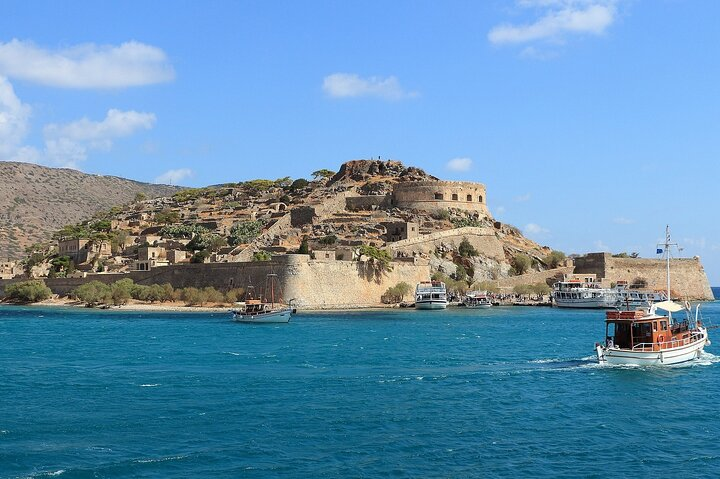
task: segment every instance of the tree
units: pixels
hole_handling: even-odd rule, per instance
[[[47,287],[43,281],[37,280],[19,282],[10,284],[5,287],[5,294],[7,299],[25,303],[31,303],[46,300],[52,296],[52,291]]]
[[[308,254],[310,253],[308,239],[305,235],[301,242],[301,244],[298,251],[298,254]]]
[[[332,171],[328,169],[321,169],[312,173],[311,176],[316,180],[323,178],[324,179],[330,178],[336,174]]]
[[[404,282],[401,282],[390,288],[388,288],[381,298],[384,303],[397,303],[403,300],[405,295],[412,291],[412,287],[408,283]]]
[[[197,252],[191,257],[191,263],[204,263],[209,256],[210,254],[207,250],[202,250]]]
[[[91,307],[100,304],[105,304],[113,301],[111,287],[99,281],[90,281],[92,282],[85,283],[81,285],[73,291],[73,296],[74,296],[81,301],[86,303],[86,306]]]
[[[458,248],[458,252],[461,256],[466,258],[469,257],[473,257],[478,256],[478,252],[470,243],[467,238],[463,238]]]
[[[455,280],[460,281],[466,281],[468,277],[468,275],[467,271],[463,265],[456,265]]]
[[[291,177],[287,176],[282,178],[277,179],[273,182],[273,186],[284,188],[289,187],[292,182]]]
[[[147,199],[147,195],[145,193],[141,192],[140,192],[136,194],[134,198],[134,202],[137,203],[141,202]]]
[[[366,258],[375,268],[379,272],[389,271],[393,269],[390,263],[392,259],[388,251],[383,249],[368,245],[361,245],[358,249],[358,255],[359,259]]]
[[[132,292],[134,284],[132,279],[128,278],[123,279],[115,282],[110,286],[111,290],[111,296],[113,304],[117,306],[122,305],[127,303],[132,296]]]
[[[565,260],[566,256],[563,252],[554,250],[544,258],[543,261],[549,268],[556,268],[560,266]]]
[[[180,219],[179,213],[168,208],[166,208],[154,214],[154,221],[157,223],[168,224],[177,223]]]
[[[306,179],[300,178],[293,181],[289,188],[290,191],[296,191],[300,189],[302,189],[308,186],[310,184],[309,183]]]
[[[512,266],[516,275],[520,275],[525,273],[529,268],[532,262],[530,257],[523,253],[519,253],[514,257],[512,262]]]

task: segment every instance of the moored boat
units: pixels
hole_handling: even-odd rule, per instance
[[[693,317],[689,304],[681,305],[668,299],[656,304],[652,304],[646,309],[641,309],[622,311],[607,311],[605,321],[606,325],[605,342],[594,345],[600,364],[653,366],[677,364],[699,358],[703,351],[705,345],[710,343],[707,330],[702,324],[698,304]],[[666,238],[663,249],[657,252],[665,251],[667,261],[666,265],[667,285],[666,297],[670,299],[670,259],[669,248],[675,244],[670,243],[669,228],[666,228]],[[687,317],[681,321],[676,321],[672,314],[684,311]],[[656,314],[658,310],[666,311],[667,315]]]
[[[271,273],[266,276],[265,299],[255,298],[255,294],[254,287],[248,283],[245,301],[235,303],[233,307],[229,310],[233,315],[233,320],[238,322],[249,323],[288,323],[292,315],[296,312],[292,305],[283,303],[281,291],[277,282],[277,274]]]
[[[447,291],[445,283],[438,281],[424,281],[417,284],[415,295],[415,308],[428,310],[433,309],[446,309],[448,305]]]
[[[489,297],[485,294],[480,292],[468,292],[465,297],[463,301],[463,305],[468,308],[473,309],[486,309],[492,307],[492,302]]]

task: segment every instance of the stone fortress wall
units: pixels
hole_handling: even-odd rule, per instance
[[[479,183],[452,181],[418,181],[414,182],[399,183],[394,186],[391,201],[393,206],[404,208],[433,211],[455,208],[479,213],[490,218],[487,202],[485,185]]]
[[[431,278],[428,263],[392,262],[392,270],[378,275],[367,264],[356,261],[330,261],[312,260],[309,255],[275,255],[271,261],[259,262],[182,264],[158,267],[148,271],[137,271],[115,274],[93,274],[83,278],[61,278],[43,279],[55,294],[66,295],[82,284],[95,280],[110,284],[121,279],[130,278],[136,283],[145,285],[170,283],[174,288],[211,286],[223,292],[236,287],[246,288],[249,282],[260,292],[264,288],[267,273],[277,273],[285,300],[294,299],[294,304],[300,309],[331,309],[376,306],[381,302],[381,297],[388,288],[402,281],[414,287],[416,283]],[[0,280],[0,291],[8,284],[22,280]],[[412,293],[406,299],[412,300]]]
[[[574,272],[579,274],[586,273],[594,273],[599,278],[604,278],[604,283],[608,286],[619,281],[627,281],[631,283],[637,278],[643,278],[647,283],[647,288],[654,290],[666,290],[666,265],[665,260],[659,259],[624,258],[615,258],[609,253],[591,253],[574,260],[575,266]],[[714,299],[707,276],[698,256],[693,258],[671,259],[670,269],[671,273],[671,291],[673,295],[681,299],[710,300]]]
[[[463,227],[444,231],[440,231],[391,243],[387,246],[394,256],[412,256],[425,254],[432,255],[439,246],[446,245],[457,249],[463,239],[467,239],[470,244],[483,255],[499,262],[506,261],[502,243],[497,237],[495,232],[492,228],[480,227]]]

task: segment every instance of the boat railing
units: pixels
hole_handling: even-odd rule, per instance
[[[675,348],[692,344],[704,338],[704,333],[698,332],[694,332],[688,336],[680,339],[674,338],[672,340],[653,343],[637,343],[631,350],[638,351],[655,351]]]

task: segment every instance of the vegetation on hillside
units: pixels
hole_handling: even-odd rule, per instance
[[[52,294],[51,290],[47,287],[43,281],[37,280],[31,280],[8,284],[5,288],[5,298],[9,300],[24,303],[30,303],[42,301],[50,298]]]

